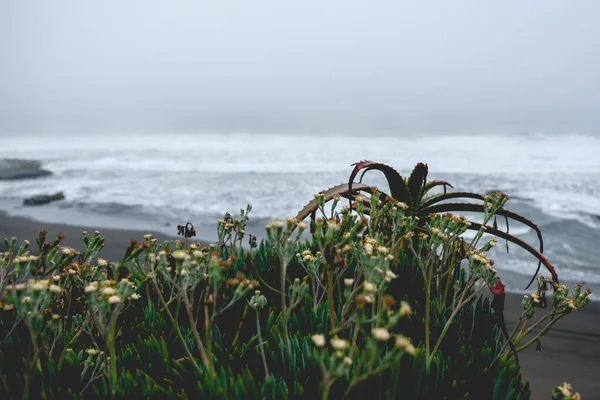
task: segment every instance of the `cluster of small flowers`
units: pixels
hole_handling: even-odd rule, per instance
[[[225,230],[229,230],[234,228],[234,223],[230,220],[226,221],[223,219],[218,219],[217,224],[218,222],[218,225],[223,227]]]
[[[489,259],[485,253],[476,251],[470,251],[468,254],[468,259],[473,262],[484,267],[486,270],[490,271],[494,274],[498,273],[497,272],[492,266],[494,264],[493,260]]]
[[[38,280],[30,279],[27,284],[23,283],[12,285],[8,285],[6,288],[7,290],[12,291],[22,292],[26,289],[31,292],[40,292],[48,290],[49,291],[57,294],[62,292],[63,290],[61,287],[55,284],[51,283],[51,279]]]
[[[380,256],[390,260],[394,258],[389,253],[389,248],[382,246],[373,238],[366,236],[363,241],[363,248],[366,254],[370,256]]]
[[[572,393],[573,388],[571,384],[564,382],[563,386],[557,386],[553,392],[554,395],[553,398],[557,398],[556,394],[557,395],[562,395],[562,399],[567,400],[580,400],[581,398],[580,394],[578,393]]]
[[[191,259],[191,257],[188,251],[184,250],[177,250],[172,253],[173,258],[174,258],[177,260],[187,260]]]
[[[32,262],[38,261],[39,260],[39,256],[28,255],[24,255],[22,256],[18,256],[14,258],[13,262],[17,264]]]
[[[443,233],[439,228],[435,227],[434,226],[431,230],[431,235],[442,240],[446,240],[448,239],[448,235]]]
[[[352,359],[345,355],[345,350],[349,348],[349,341],[345,339],[342,339],[335,335],[330,341],[331,346],[335,351],[336,356],[341,359],[346,366],[350,367],[352,364]],[[325,345],[325,336],[322,334],[314,334],[311,338],[315,346],[322,349]]]
[[[397,202],[394,207],[396,207],[404,211],[408,209],[409,208],[407,204],[403,202]]]
[[[100,297],[106,299],[109,304],[117,304],[123,302],[123,296],[119,295],[114,281],[109,279],[105,279],[107,280],[102,281],[102,286],[101,291],[98,281],[93,281],[84,287],[84,292],[87,294],[91,294],[96,292],[100,290]],[[119,286],[127,287],[124,292],[135,290],[136,287],[134,283],[129,281],[126,277],[120,280]],[[135,299],[139,299],[139,295],[134,296],[135,293],[128,297]]]
[[[471,225],[471,223],[466,217],[462,215],[458,215],[451,213],[447,213],[442,216],[445,218],[456,224],[462,224],[466,226],[467,227]]]
[[[285,226],[283,225],[285,225],[283,221],[279,220],[272,220],[274,221],[270,221],[269,224],[266,225],[266,229],[269,230],[274,229],[272,228],[281,229]]]
[[[86,353],[91,356],[94,356],[99,354],[102,355],[103,353],[103,352],[98,350],[94,348],[88,348],[87,350],[86,348]]]
[[[63,255],[72,256],[77,255],[78,253],[76,249],[66,246],[61,248],[61,252]]]
[[[573,292],[573,296],[569,297],[569,289],[564,285],[557,285],[555,288],[555,300],[562,306],[566,306],[573,311],[575,311],[587,305],[591,300],[591,295],[592,291],[589,287],[584,291],[582,291],[582,284],[576,284]],[[533,299],[533,293],[532,296]]]
[[[305,250],[300,253],[296,253],[298,254],[296,256],[304,262],[307,263],[316,261],[316,258],[309,249]]]
[[[97,258],[97,266],[103,268],[107,267],[108,265],[108,261],[104,259],[100,258]]]
[[[409,339],[402,335],[395,335],[395,347],[412,355],[416,353],[415,347],[411,344]],[[336,356],[340,358],[344,357],[344,353],[344,352],[349,346],[349,341],[335,336],[330,341],[331,346],[336,353]],[[380,327],[372,329],[371,334],[377,341],[386,342],[393,336],[386,328]],[[314,334],[311,338],[315,346],[322,349],[325,345],[325,336],[322,334]],[[352,363],[352,361],[349,357],[345,357],[344,361],[349,367]]]
[[[195,259],[198,260],[203,259],[206,254],[204,251],[195,249],[192,254]]]
[[[247,287],[249,289],[253,289],[259,286],[259,282],[255,280],[251,280],[247,279],[245,275],[243,273],[239,272],[238,272],[234,278],[227,279],[226,282],[226,286],[229,287],[234,287],[239,286],[243,288]]]

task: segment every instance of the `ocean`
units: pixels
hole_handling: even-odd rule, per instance
[[[551,135],[538,134],[518,135],[448,135],[413,137],[365,136],[272,135],[241,133],[237,134],[168,134],[3,136],[0,157],[39,160],[53,175],[36,179],[0,181],[0,210],[46,222],[94,225],[100,227],[141,229],[176,234],[176,225],[190,221],[196,226],[201,239],[212,240],[215,235],[216,220],[228,212],[234,214],[249,204],[253,205],[249,230],[260,237],[269,219],[293,216],[319,191],[347,181],[354,162],[366,159],[387,163],[406,176],[418,161],[429,165],[429,179],[446,179],[457,190],[484,193],[491,190],[501,190],[511,198],[505,208],[518,213],[538,224],[544,234],[546,255],[555,266],[563,283],[581,282],[593,289],[600,289],[600,146],[600,138],[573,134]],[[503,242],[498,245],[492,252],[499,274],[511,292],[521,292],[537,267],[537,260],[512,244],[508,255]],[[22,200],[34,194],[64,192],[66,200],[42,207],[22,207]],[[537,247],[536,232],[515,222],[510,225],[512,233]],[[387,190],[384,179],[377,171],[367,173],[365,181]]]

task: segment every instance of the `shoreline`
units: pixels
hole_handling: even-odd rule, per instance
[[[543,352],[537,353],[534,345],[518,354],[524,379],[529,380],[533,399],[546,399],[551,397],[552,389],[566,381],[572,384],[575,391],[579,392],[584,399],[594,397],[600,390],[600,382],[597,371],[600,371],[600,302],[591,302],[587,307],[567,316],[556,324],[542,339]],[[110,260],[120,259],[130,239],[143,240],[143,234],[152,233],[159,241],[178,238],[175,234],[169,235],[159,231],[155,232],[136,229],[97,229],[89,224],[78,226],[54,223],[45,223],[21,217],[16,217],[0,212],[0,252],[4,249],[4,238],[16,237],[20,240],[26,239],[35,244],[39,229],[47,229],[49,238],[55,237],[58,233],[65,233],[64,244],[76,248],[81,248],[81,231],[86,230],[90,232],[99,230],[106,239],[105,246],[100,255],[104,258]],[[507,293],[505,307],[505,316],[509,332],[520,316],[522,294]],[[200,236],[193,239],[204,241],[204,237]]]

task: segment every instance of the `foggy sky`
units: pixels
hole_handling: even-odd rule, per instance
[[[338,0],[266,1],[0,0],[0,133],[35,132],[136,132],[153,131],[228,132],[232,131],[326,133],[439,133],[600,132],[600,4],[597,0],[481,1],[360,1]]]

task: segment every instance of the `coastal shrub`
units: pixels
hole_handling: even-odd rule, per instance
[[[508,335],[498,303],[504,291],[487,253],[497,240],[483,235],[487,232],[506,239],[509,235],[486,225],[497,215],[515,217],[503,209],[508,197],[496,191],[476,199],[484,220],[480,225],[452,213],[432,200],[445,194],[425,196],[432,188],[449,184],[426,181],[426,167],[420,164],[408,179],[399,178],[387,167],[364,163],[355,168],[351,180],[362,167],[384,170],[392,187],[391,196],[358,182],[320,193],[294,218],[273,221],[266,226],[266,239],[260,242],[245,232],[250,206],[237,217],[227,215],[217,223],[218,242],[208,245],[194,242],[195,231],[190,223],[177,228],[184,239],[160,243],[148,233],[141,242],[131,240],[120,261],[99,258],[105,240],[99,232],[83,233],[81,250],[61,245],[62,235],[50,241],[42,230],[33,249],[28,241],[6,240],[0,263],[0,398],[225,398],[230,399],[337,398],[365,397],[438,399],[529,398],[529,386],[522,378],[516,354],[539,340],[557,320],[589,303],[589,293],[577,285],[571,292],[556,279],[537,276],[538,290],[523,300],[523,314],[514,331]],[[546,315],[527,327],[537,308],[546,306],[545,291],[554,289],[552,304]],[[475,226],[478,234],[467,243],[463,233]],[[552,273],[551,265],[541,254],[526,244]],[[348,207],[340,203],[343,196],[350,200]],[[483,294],[491,287],[494,300]],[[310,225],[311,239],[303,239]]]

